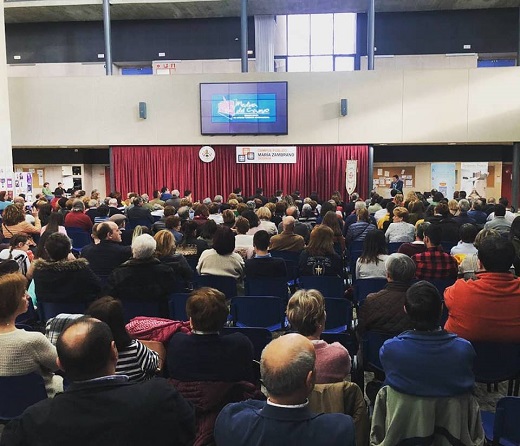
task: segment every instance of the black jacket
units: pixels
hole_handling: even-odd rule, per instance
[[[95,274],[101,277],[106,277],[117,267],[129,259],[132,255],[130,246],[123,246],[118,243],[106,240],[102,240],[99,244],[91,244],[86,246],[82,249],[81,256],[88,260],[90,267]]]
[[[87,260],[82,258],[72,260],[64,260],[55,262],[38,259],[33,262],[34,268],[33,279],[35,283],[35,290],[38,301],[46,302],[90,302],[100,296],[101,290],[101,283],[99,279],[90,268]]]

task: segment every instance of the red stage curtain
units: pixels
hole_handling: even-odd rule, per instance
[[[357,190],[363,198],[368,195],[368,146],[326,145],[328,146],[297,146],[297,162],[293,164],[237,164],[235,146],[213,146],[216,156],[212,163],[201,162],[198,155],[200,146],[148,146],[112,147],[112,160],[114,168],[116,190],[122,192],[124,196],[129,192],[148,193],[165,186],[183,191],[187,189],[192,190],[194,199],[199,200],[219,194],[223,195],[225,199],[234,188],[241,187],[245,196],[253,195],[256,187],[263,187],[265,196],[271,196],[277,189],[281,189],[287,194],[299,189],[303,197],[316,190],[322,199],[329,199],[335,189],[346,197],[345,182],[346,159],[358,159]]]

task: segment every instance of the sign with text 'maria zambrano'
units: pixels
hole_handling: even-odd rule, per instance
[[[282,163],[296,163],[297,157],[297,146],[236,146],[236,163],[241,164],[254,163],[256,164],[271,163],[277,164]]]

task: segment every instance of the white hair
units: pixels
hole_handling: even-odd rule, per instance
[[[133,239],[131,247],[132,251],[133,258],[138,259],[143,259],[151,257],[154,255],[156,248],[156,242],[152,236],[148,234],[141,234]]]

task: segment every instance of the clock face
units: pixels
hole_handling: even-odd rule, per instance
[[[210,146],[203,146],[199,151],[199,157],[201,161],[208,163],[212,162],[215,158],[215,153],[214,149]]]

